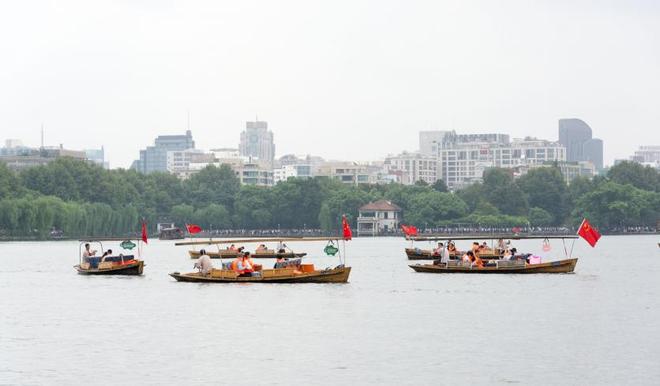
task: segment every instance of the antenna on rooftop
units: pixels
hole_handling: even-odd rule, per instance
[[[190,131],[190,110],[188,110],[187,113],[187,130]]]
[[[42,122],[41,127],[41,146],[42,150],[44,148],[45,134],[44,124]]]

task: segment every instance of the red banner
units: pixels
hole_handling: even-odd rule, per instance
[[[595,228],[594,229],[585,217],[577,233],[581,237],[587,241],[594,248],[596,244],[599,239],[600,239],[601,235]]]
[[[405,235],[408,236],[416,236],[418,235],[418,231],[416,227],[411,225],[407,225],[401,224],[401,228]]]
[[[195,224],[186,224],[186,227],[189,233],[192,234],[200,233],[202,231],[201,227]]]
[[[342,221],[343,239],[346,240],[351,240],[352,238],[352,232],[349,224],[345,215],[343,215],[342,217]]]
[[[143,219],[141,233],[141,238],[142,240],[145,244],[148,243],[148,235],[146,222]]]

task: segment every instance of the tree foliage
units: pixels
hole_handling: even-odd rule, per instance
[[[516,180],[508,169],[487,169],[482,183],[475,183],[453,193],[447,192],[444,183],[405,185],[398,184],[353,186],[325,177],[306,179],[289,179],[269,188],[241,185],[231,168],[210,166],[184,181],[163,172],[144,175],[129,170],[106,170],[91,164],[64,158],[46,165],[29,169],[17,174],[0,164],[0,235],[46,237],[52,229],[58,229],[70,236],[120,236],[139,231],[140,219],[145,218],[153,232],[156,222],[195,223],[206,229],[245,228],[320,228],[331,231],[339,231],[342,214],[355,226],[359,207],[371,201],[386,199],[402,208],[402,221],[422,227],[466,223],[488,226],[539,226],[577,224],[584,216],[601,228],[635,225],[655,225],[660,215],[660,194],[657,190],[659,176],[657,171],[634,164],[622,163],[612,168],[608,175],[592,179],[576,178],[568,187],[557,168],[538,168]]]

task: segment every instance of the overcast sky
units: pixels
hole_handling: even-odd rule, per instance
[[[246,120],[266,120],[275,134],[277,155],[310,153],[333,159],[371,160],[418,147],[418,130],[454,129],[460,132],[502,132],[517,137],[529,135],[556,140],[558,118],[581,117],[605,143],[605,163],[629,156],[640,144],[660,144],[660,1],[385,1],[149,1],[7,1],[0,4],[0,139],[19,138],[27,145],[39,146],[41,123],[46,127],[46,143],[74,149],[104,146],[112,167],[127,167],[158,134],[183,134],[190,110],[192,132],[198,148],[236,147]]]

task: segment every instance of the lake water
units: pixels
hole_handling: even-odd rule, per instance
[[[572,254],[581,258],[573,275],[446,275],[415,273],[409,267],[403,249],[410,244],[398,238],[358,239],[349,242],[347,264],[353,267],[349,284],[202,284],[174,282],[167,272],[193,270],[185,247],[174,247],[172,242],[152,240],[142,253],[147,265],[144,277],[89,277],[78,275],[72,267],[78,260],[78,242],[38,242],[0,243],[0,384],[466,384],[660,384],[660,250],[657,236],[603,237],[595,250],[579,239]],[[314,256],[308,260],[321,267],[337,265],[337,258],[321,257],[324,243],[298,243],[295,248]],[[519,250],[541,252],[541,240],[514,241]],[[553,241],[553,255],[563,257],[561,241]]]

